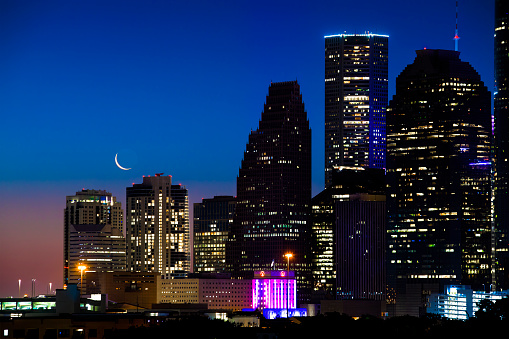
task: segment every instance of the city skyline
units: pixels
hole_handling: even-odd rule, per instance
[[[162,172],[171,175],[188,188],[190,204],[215,195],[235,195],[235,180],[250,129],[256,129],[269,82],[299,80],[312,130],[313,196],[323,189],[323,54],[324,35],[343,33],[362,33],[367,30],[390,36],[389,57],[389,101],[394,93],[395,78],[414,57],[416,49],[429,48],[453,49],[455,3],[429,2],[425,5],[395,2],[373,3],[356,16],[354,4],[326,2],[294,6],[289,3],[220,5],[155,3],[148,5],[126,2],[74,4],[57,2],[20,4],[11,0],[0,4],[1,74],[0,107],[6,128],[1,137],[3,166],[1,170],[0,215],[1,228],[0,251],[0,295],[18,295],[18,279],[22,279],[22,291],[29,294],[31,278],[37,279],[37,293],[45,293],[50,281],[55,289],[60,287],[62,254],[62,213],[66,196],[83,188],[108,190],[125,205],[125,188],[142,176]],[[473,1],[460,1],[459,26],[461,59],[472,63],[488,88],[493,93],[493,4],[481,5]],[[122,165],[133,169],[123,172],[115,166],[114,157],[117,152]],[[168,151],[168,156],[159,157],[161,150]],[[223,133],[211,133],[214,128]]]

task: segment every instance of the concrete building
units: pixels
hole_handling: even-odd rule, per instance
[[[66,207],[64,211],[64,285],[79,283],[82,275],[79,266],[86,266],[85,273],[89,271],[106,272],[104,271],[125,270],[125,241],[123,235],[123,211],[121,205],[112,194],[102,190],[84,189],[74,195],[66,197]]]
[[[91,273],[100,272],[105,272],[124,271],[126,268],[126,260],[125,239],[122,232],[108,224],[100,225],[71,225],[69,228],[69,255],[71,266],[84,266],[83,272],[75,270],[71,270],[70,281],[79,281],[79,286],[81,289],[81,283],[85,288],[87,279]],[[80,293],[84,294],[89,293],[85,289]]]
[[[232,279],[227,275],[210,275],[206,276],[201,278],[173,279],[165,279],[160,282],[161,303],[180,304],[206,304],[208,309],[238,311],[247,308],[252,308],[252,279]]]
[[[126,187],[126,216],[127,270],[131,272],[147,272],[160,273],[165,279],[186,277],[190,270],[191,261],[188,198],[187,189],[181,185],[172,185],[172,178],[161,173],[154,176],[144,176],[142,184],[135,184],[131,187]]]
[[[116,304],[127,304],[131,306],[121,306],[124,307],[146,309],[151,309],[153,304],[161,302],[161,297],[160,288],[162,277],[159,273],[149,272],[104,272],[100,273],[89,273],[87,280],[87,293],[92,294],[104,294],[108,295],[108,300]]]

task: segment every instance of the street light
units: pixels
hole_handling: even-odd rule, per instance
[[[288,274],[290,270],[289,263],[290,258],[294,257],[293,256],[293,254],[291,253],[286,253],[284,256],[286,257],[288,262],[288,267],[287,265],[288,269],[287,268],[288,272]]]
[[[290,268],[289,264],[290,260],[293,256],[293,254],[291,253],[287,253],[283,256],[287,258],[287,280],[287,318],[289,318],[289,310],[290,304],[289,306],[290,296],[290,278],[289,280],[290,272]]]
[[[80,290],[80,295],[82,294],[83,288],[83,272],[87,267],[83,265],[79,265],[81,266],[78,266],[79,271],[80,269],[81,276],[80,281],[81,285]]]

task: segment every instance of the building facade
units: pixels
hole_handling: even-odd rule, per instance
[[[279,271],[260,271],[254,272],[253,286],[252,290],[253,296],[253,308],[263,310],[267,308],[272,309],[293,309],[297,308],[297,291],[294,271],[287,271],[281,270]]]
[[[508,183],[509,177],[509,59],[509,2],[501,0],[496,0],[495,3],[495,82],[494,105],[494,160],[495,168],[494,187],[495,209],[494,218],[496,234],[495,255],[495,261],[496,279],[495,284],[498,288],[509,289],[509,208],[509,187]]]
[[[108,295],[108,300],[112,301],[117,304],[129,304],[133,308],[137,307],[142,308],[151,309],[153,305],[159,303],[161,299],[160,287],[162,278],[161,274],[149,272],[120,272],[115,272],[89,273],[87,277],[87,287],[86,289],[88,294],[104,294]]]
[[[227,264],[235,277],[252,278],[254,271],[286,268],[287,264],[285,253],[293,253],[293,258],[290,262],[291,269],[296,271],[299,293],[306,299],[310,294],[303,291],[310,288],[308,244],[311,189],[311,133],[300,91],[300,87],[296,81],[271,83],[262,114],[258,129],[251,132],[237,180],[237,204],[227,248]]]
[[[312,199],[312,234],[311,238],[313,286],[313,300],[369,299],[374,300],[385,300],[386,279],[385,270],[386,218],[385,173],[382,169],[358,168],[342,168],[332,172],[332,184]]]
[[[161,280],[160,294],[162,303],[181,304],[206,304],[208,309],[238,311],[247,308],[251,308],[253,303],[252,294],[252,279],[232,279],[229,277],[219,275],[215,277],[195,277],[183,279],[169,279]]]
[[[492,291],[494,292],[478,291],[473,290],[469,285],[447,285],[443,293],[437,293],[430,295],[427,309],[427,313],[436,314],[448,319],[462,320],[466,320],[474,316],[479,309],[479,303],[483,300],[488,300],[494,303],[501,299],[509,297],[509,291]]]
[[[157,272],[165,278],[185,278],[190,271],[190,245],[188,199],[187,189],[181,185],[172,185],[171,176],[164,176],[160,173],[153,176],[144,176],[142,184],[135,184],[131,187],[126,187],[126,231],[127,253],[127,269],[131,272]]]
[[[477,73],[469,63],[460,60],[458,51],[426,50],[418,50],[415,60],[403,70],[396,80],[396,93],[387,111],[387,138],[388,272],[389,286],[396,291],[396,313],[417,315],[422,308],[429,293],[441,292],[445,285],[466,284],[478,289],[491,284],[491,254],[490,149],[491,131],[490,94]]]
[[[339,166],[385,168],[386,135],[385,118],[388,96],[388,36],[373,34],[340,34],[325,37],[325,186],[329,185],[331,181],[331,174],[334,167]]]
[[[202,199],[202,203],[195,203],[193,217],[194,221],[193,225],[194,269],[194,273],[205,272],[226,272],[226,246],[235,210],[236,200],[234,196],[216,196],[211,199]]]
[[[83,286],[86,286],[87,279],[91,273],[98,272],[126,271],[126,245],[124,236],[122,232],[108,224],[101,224],[99,225],[70,225],[69,230],[70,235],[69,237],[70,251],[69,255],[71,266],[85,266],[83,273],[79,270],[70,270],[70,282],[78,282],[81,289],[81,279],[83,279]],[[83,289],[82,293],[86,293]]]
[[[66,197],[66,207],[64,211],[64,287],[70,283],[76,284],[80,283],[81,273],[78,267],[82,265],[87,266],[86,271],[111,271],[119,269],[125,269],[125,240],[123,234],[123,212],[121,204],[112,194],[103,190],[84,189],[80,192]]]

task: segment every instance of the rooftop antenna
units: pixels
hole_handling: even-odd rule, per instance
[[[456,0],[456,18],[455,31],[455,35],[453,39],[454,39],[455,43],[455,51],[458,51],[458,41],[460,38],[458,34],[458,0]]]

